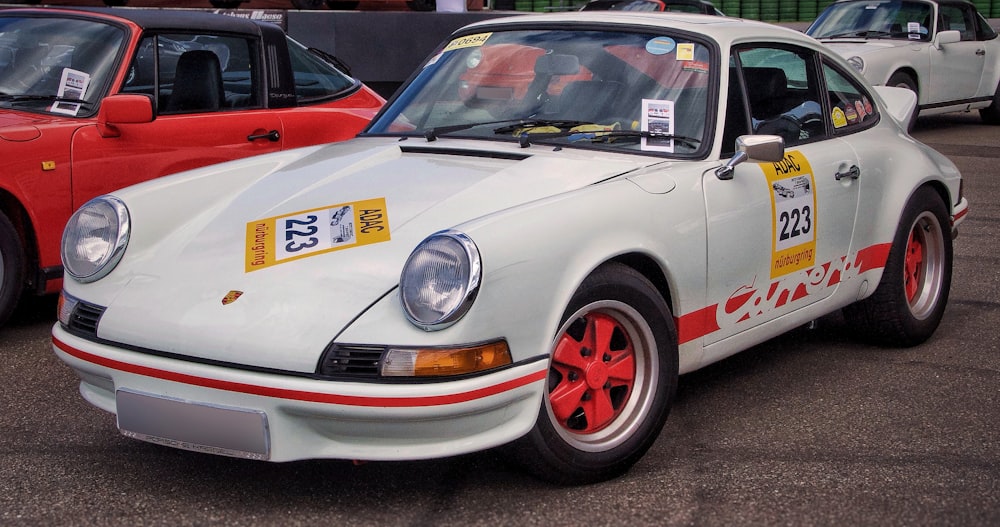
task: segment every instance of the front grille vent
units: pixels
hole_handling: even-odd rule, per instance
[[[319,374],[327,376],[338,377],[369,378],[379,378],[379,367],[386,351],[385,347],[336,345],[327,348],[321,361]]]
[[[74,308],[68,322],[68,328],[75,333],[96,336],[98,323],[105,310],[104,307],[99,306],[82,302],[79,302]]]

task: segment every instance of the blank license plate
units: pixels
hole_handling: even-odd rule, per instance
[[[269,459],[270,454],[267,418],[265,412],[195,403],[118,389],[116,393],[118,429],[128,437],[177,448],[227,456],[261,460]]]

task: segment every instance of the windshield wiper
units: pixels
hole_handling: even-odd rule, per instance
[[[428,142],[433,142],[440,136],[476,127],[509,123],[508,125],[493,129],[493,132],[497,134],[511,133],[519,129],[528,129],[547,126],[550,126],[562,129],[569,128],[587,123],[581,121],[559,120],[531,119],[506,119],[502,120],[478,122],[460,124],[430,128],[423,133]]]
[[[34,102],[38,101],[53,102],[63,102],[83,105],[84,106],[89,107],[93,104],[82,99],[61,97],[52,95],[33,95],[29,94],[23,95],[12,95],[0,94],[0,101],[17,103],[24,102]]]
[[[518,137],[522,147],[530,146],[531,141],[551,138],[566,137],[570,142],[585,141],[596,143],[609,143],[618,138],[628,138],[636,140],[643,138],[663,140],[671,140],[693,149],[698,148],[702,141],[696,138],[685,136],[655,132],[635,130],[608,130],[586,131],[572,131],[567,129],[559,132],[529,133],[521,133]]]
[[[851,38],[878,38],[891,37],[892,35],[890,32],[873,30],[857,30],[853,31],[847,32],[837,34],[819,37],[817,38],[824,39]]]

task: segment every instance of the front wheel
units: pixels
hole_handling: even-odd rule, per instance
[[[669,308],[663,298],[647,279],[629,267],[617,264],[608,264],[598,269],[582,283],[564,312],[563,321],[552,347],[547,389],[534,429],[509,447],[512,457],[537,477],[558,484],[584,484],[606,480],[624,473],[647,451],[659,434],[667,417],[676,389],[678,370],[678,355],[676,331]]]
[[[914,92],[918,98],[918,107],[919,105],[919,92],[916,81],[908,74],[903,72],[895,72],[890,78],[887,83],[887,86],[904,88]],[[908,132],[912,132],[915,126],[918,117],[919,109],[915,108],[907,123],[906,124]]]
[[[16,308],[24,290],[24,277],[25,257],[24,250],[17,232],[13,225],[6,215],[0,212],[0,325],[4,324]]]
[[[921,187],[912,197],[904,209],[880,282],[872,296],[846,307],[844,313],[847,320],[866,339],[877,344],[907,347],[922,343],[932,335],[942,319],[949,295],[952,272],[953,250],[948,209],[940,195],[929,187]]]

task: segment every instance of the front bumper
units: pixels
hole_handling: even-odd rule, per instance
[[[320,458],[367,460],[409,460],[442,457],[491,448],[511,441],[525,434],[534,425],[544,391],[548,365],[540,360],[481,376],[446,382],[387,384],[330,381],[246,371],[155,356],[77,338],[56,324],[52,338],[54,352],[81,377],[80,392],[90,404],[119,415],[118,393],[130,408],[118,418],[124,435],[170,446],[212,453],[278,461]],[[252,443],[265,449],[232,447],[228,440],[238,433],[228,415],[264,434],[263,438],[235,438],[237,445]],[[135,416],[143,416],[144,423],[136,434]]]

